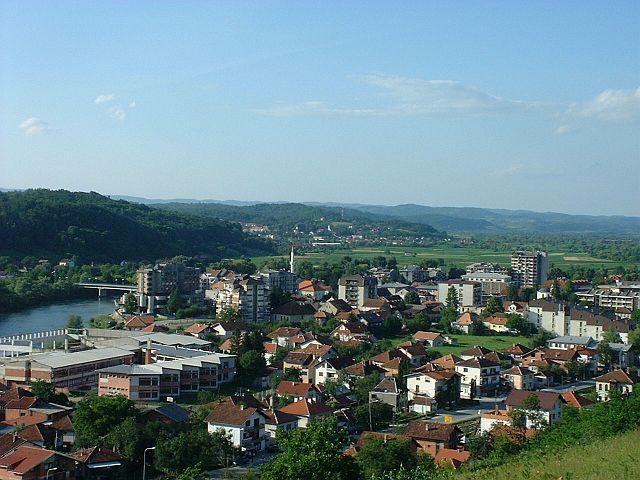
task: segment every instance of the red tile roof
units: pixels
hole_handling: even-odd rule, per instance
[[[20,446],[14,451],[0,459],[0,465],[9,471],[14,472],[19,475],[23,475],[36,467],[48,459],[57,454],[53,451],[36,447],[26,446]]]
[[[334,413],[332,409],[322,402],[304,398],[285,406],[280,410],[283,412],[299,416],[312,417],[314,416]]]

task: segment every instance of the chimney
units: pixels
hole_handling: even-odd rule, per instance
[[[240,410],[244,410],[245,409],[245,405],[242,403],[240,403],[239,408],[240,406]]]
[[[151,339],[147,339],[147,344],[145,352],[145,359],[144,364],[150,364],[152,363],[151,352]]]

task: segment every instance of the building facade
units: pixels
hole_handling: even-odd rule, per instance
[[[541,285],[547,280],[548,266],[548,260],[546,252],[538,251],[533,252],[521,251],[515,251],[511,257],[511,269],[515,272],[518,283],[523,287],[533,287],[537,285]]]

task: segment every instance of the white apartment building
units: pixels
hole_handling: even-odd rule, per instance
[[[545,299],[537,299],[529,302],[527,313],[527,320],[539,329],[543,329],[556,335],[561,336],[566,336],[571,334],[570,321],[570,311],[569,307],[566,303],[550,301]]]
[[[548,266],[548,260],[546,252],[537,251],[533,252],[521,251],[517,251],[512,254],[511,261],[511,267],[517,275],[516,279],[522,287],[533,287],[536,285],[541,285],[547,280]]]
[[[459,311],[462,312],[471,307],[476,307],[482,305],[482,288],[480,283],[464,280],[451,280],[438,283],[438,298],[440,302],[446,305],[448,292],[451,287],[455,288],[458,297]]]
[[[345,301],[353,308],[362,307],[366,299],[377,298],[377,280],[374,276],[351,275],[351,276],[340,277],[338,284],[338,298]]]
[[[270,308],[269,297],[270,291],[265,283],[259,278],[248,275],[243,275],[231,279],[225,280],[223,288],[218,292],[216,300],[216,311],[219,313],[228,308],[232,308],[237,309],[241,316],[242,321],[249,323],[264,322],[269,321],[270,315]]]
[[[527,313],[527,320],[540,328],[559,336],[590,337],[597,342],[601,340],[604,332],[612,330],[619,334],[623,342],[627,342],[629,330],[629,324],[615,319],[610,318],[576,306],[570,306],[563,302],[557,302],[544,299],[530,301]]]
[[[623,286],[601,285],[596,288],[585,292],[577,292],[577,296],[582,300],[592,303],[594,306],[612,308],[626,308],[632,310],[640,308],[640,285],[635,286]]]
[[[285,293],[294,294],[298,293],[299,277],[293,273],[283,269],[278,270],[268,269],[269,270],[264,270],[258,273],[262,278],[268,288],[272,291],[276,288]]]
[[[506,292],[509,286],[513,283],[511,276],[505,274],[489,272],[475,272],[466,274],[461,277],[463,280],[480,283],[483,297],[498,296]]]
[[[500,383],[500,365],[497,363],[484,358],[475,358],[459,362],[455,367],[455,371],[462,376],[460,390],[460,397],[467,399],[493,393]]]

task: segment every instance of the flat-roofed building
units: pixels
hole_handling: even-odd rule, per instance
[[[99,371],[98,395],[121,394],[134,401],[154,401],[163,400],[169,397],[177,397],[185,393],[196,393],[202,390],[210,390],[218,388],[219,384],[227,383],[235,379],[236,367],[236,356],[216,353],[190,358],[186,358],[142,365],[120,365],[106,368]]]
[[[98,370],[104,368],[120,365],[128,365],[133,363],[137,352],[121,348],[109,347],[77,352],[58,352],[35,355],[6,363],[0,369],[0,374],[3,380],[23,384],[28,384],[37,380],[42,380],[53,383],[58,387],[65,387],[71,389],[77,389],[96,388],[98,381]]]

